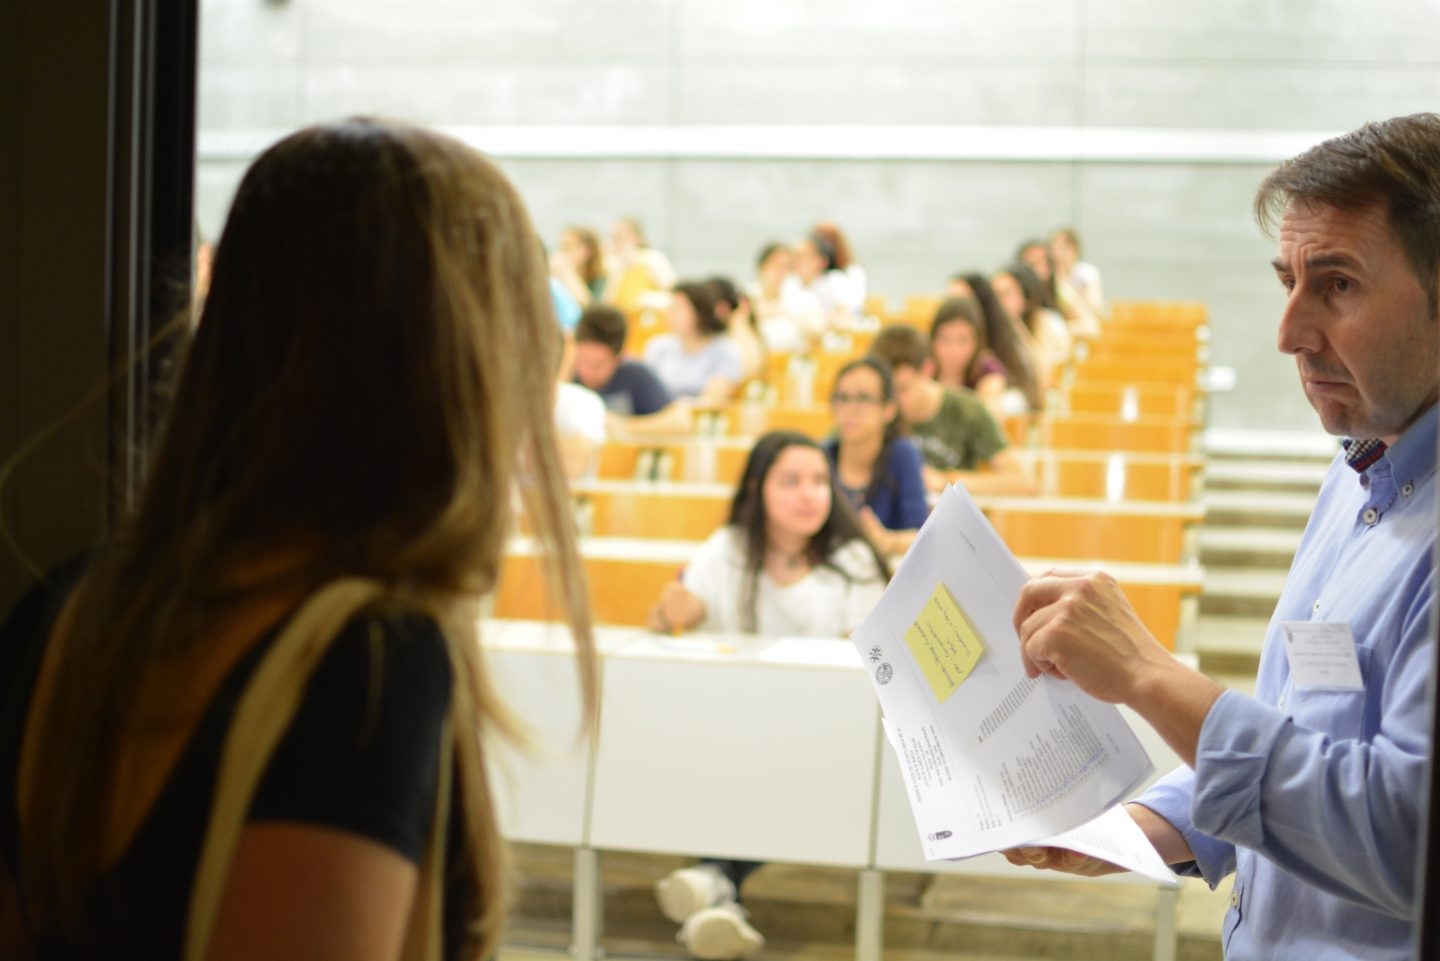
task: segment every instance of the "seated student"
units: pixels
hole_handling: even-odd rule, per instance
[[[797,283],[789,282],[793,274],[793,254],[788,246],[773,241],[762,248],[756,262],[756,280],[745,289],[764,345],[771,352],[804,352],[823,334],[826,322],[819,300]]]
[[[663,295],[675,282],[675,272],[668,259],[661,251],[649,246],[639,220],[625,216],[616,221],[612,227],[605,265],[606,282],[603,291],[603,299],[627,313],[661,301]]]
[[[742,359],[743,380],[749,380],[764,374],[766,362],[766,349],[760,334],[751,302],[728,277],[715,276],[704,282],[715,299],[715,314],[725,325],[727,334],[738,350]]]
[[[665,632],[690,629],[751,633],[768,636],[797,635],[840,638],[849,634],[877,603],[890,573],[884,560],[862,534],[857,518],[835,488],[829,461],[815,441],[797,432],[777,431],[762,436],[753,447],[732,503],[729,521],[701,546],[678,582],[667,586],[649,615],[650,628]],[[764,939],[747,921],[738,899],[741,884],[760,864],[755,862],[708,860],[695,867],[676,870],[656,884],[656,897],[665,916],[682,925],[678,938],[696,958],[731,959],[763,946]]]
[[[1021,321],[1020,330],[1036,361],[1042,387],[1048,388],[1071,357],[1072,339],[1070,329],[1052,301],[1047,299],[1047,291],[1037,274],[1026,263],[1014,262],[1002,268],[991,277],[992,287],[998,299],[1009,315]]]
[[[1010,386],[1008,371],[989,348],[985,325],[974,299],[967,296],[949,297],[941,303],[932,321],[929,333],[929,346],[934,378],[944,387],[954,390],[971,390],[994,415],[999,416],[1005,405],[1003,397]]]
[[[587,227],[572,224],[561,231],[556,249],[550,260],[551,277],[559,282],[581,307],[599,302],[606,281],[600,244],[595,232]]]
[[[644,360],[673,396],[694,398],[702,402],[727,400],[735,393],[744,377],[744,366],[739,347],[726,335],[727,325],[716,313],[714,296],[705,284],[694,282],[680,282],[673,287],[668,313],[670,332],[651,338],[645,346]]]
[[[1101,321],[1107,314],[1100,272],[1093,264],[1081,261],[1081,246],[1077,231],[1070,227],[1060,227],[1050,233],[1049,240],[1057,293],[1061,302],[1070,305],[1075,315],[1071,320],[1076,336],[1091,337],[1098,335]]]
[[[586,309],[582,314],[574,335],[574,382],[597,392],[608,410],[607,422],[618,432],[686,433],[691,429],[691,414],[687,405],[675,401],[671,394],[646,365],[622,356],[628,328],[624,316],[611,305],[597,304]]]
[[[594,474],[596,453],[606,436],[606,405],[596,392],[571,380],[575,351],[574,341],[562,331],[554,409],[557,444],[566,477],[571,481]]]
[[[872,541],[886,556],[899,556],[908,549],[929,510],[921,471],[923,464],[918,448],[901,435],[890,364],[880,358],[870,355],[847,363],[837,375],[832,401],[837,427],[836,435],[822,443],[835,470],[838,487],[860,514],[862,525]]]
[[[899,324],[881,329],[870,350],[891,364],[897,402],[908,431],[926,461],[922,473],[927,490],[938,491],[957,481],[973,494],[1032,494],[1036,488],[1021,462],[1010,448],[1003,432],[986,407],[972,391],[947,389],[932,378],[933,365],[923,335],[911,325]]]
[[[1020,319],[1007,311],[1001,304],[989,279],[978,273],[970,273],[963,276],[971,289],[983,323],[987,345],[1004,367],[1012,390],[1004,397],[1002,409],[997,415],[1044,410],[1045,393],[1039,378],[1039,362],[1029,344]]]

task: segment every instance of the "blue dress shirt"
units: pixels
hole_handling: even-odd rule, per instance
[[[1437,408],[1433,406],[1362,474],[1356,474],[1340,455],[1332,462],[1268,630],[1253,699],[1230,690],[1219,698],[1202,725],[1195,769],[1179,768],[1137,800],[1171,822],[1187,840],[1196,860],[1180,872],[1204,877],[1212,887],[1233,870],[1237,880],[1221,936],[1228,961],[1305,961],[1410,959],[1419,829],[1424,805],[1431,719],[1428,683],[1433,671],[1432,611],[1436,607],[1431,563],[1437,532],[1435,491]],[[1347,623],[1353,632],[1364,689],[1352,693],[1295,689],[1279,625],[1291,621]]]

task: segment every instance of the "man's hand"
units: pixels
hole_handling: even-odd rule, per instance
[[[1021,591],[1013,619],[1020,640],[1022,657],[1028,677],[1048,674],[1071,681],[1093,697],[1113,703],[1128,703],[1147,672],[1162,671],[1174,661],[1146,628],[1112,576],[1102,572],[1081,574],[1052,571],[1027,583]]]
[[[1117,873],[1126,870],[1108,862],[1068,849],[1044,846],[1026,846],[1000,852],[1012,865],[1054,871],[1084,877],[1097,877]],[[1126,813],[1130,815],[1168,866],[1195,860],[1194,856],[1184,838],[1171,823],[1144,805],[1132,802],[1125,805]]]
[[[1018,867],[1031,867],[1041,870],[1050,870],[1082,877],[1097,877],[1121,872],[1125,869],[1099,859],[1069,849],[1050,847],[1021,847],[1000,852],[1010,863]]]

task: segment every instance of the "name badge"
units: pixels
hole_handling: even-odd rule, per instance
[[[1281,626],[1293,685],[1297,691],[1364,691],[1364,683],[1360,671],[1353,635],[1349,623],[1311,622],[1282,622]]]

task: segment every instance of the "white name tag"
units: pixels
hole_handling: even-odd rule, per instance
[[[1281,626],[1293,684],[1296,690],[1349,691],[1364,691],[1364,685],[1357,658],[1355,642],[1349,623],[1309,622],[1282,622]]]

